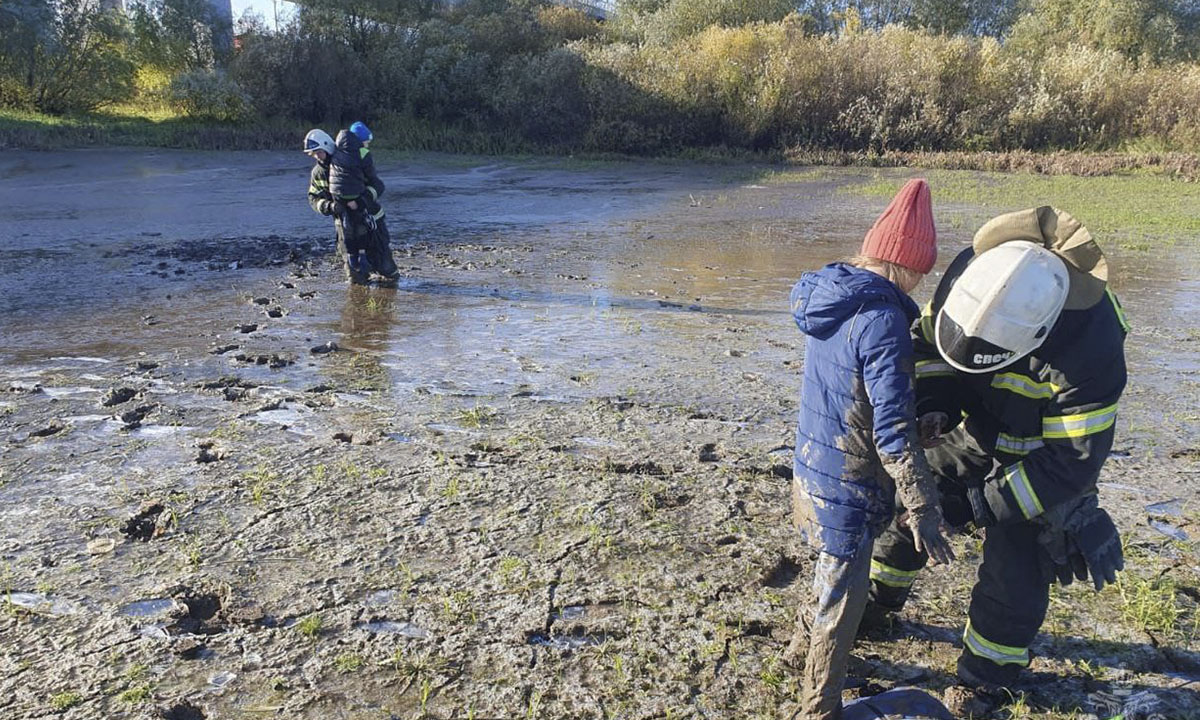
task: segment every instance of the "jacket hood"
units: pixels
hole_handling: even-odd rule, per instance
[[[358,151],[362,146],[362,143],[358,136],[347,130],[341,130],[338,134],[335,143],[336,147],[341,150],[352,153],[357,157]]]
[[[791,294],[791,310],[799,327],[807,336],[826,337],[865,305],[873,303],[888,303],[902,308],[910,323],[919,316],[919,310],[914,301],[889,280],[873,272],[843,263],[833,263],[815,272],[805,273],[794,287]]]

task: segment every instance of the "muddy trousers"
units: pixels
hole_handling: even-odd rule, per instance
[[[1038,538],[1043,526],[1028,521],[985,528],[982,561],[972,593],[963,640],[964,648],[959,660],[959,676],[972,684],[1012,685],[1030,659],[1028,648],[1040,628],[1048,609],[1050,585],[1054,578],[1050,561]],[[902,609],[913,583],[929,557],[915,550],[910,530],[894,521],[875,543],[870,566],[870,613]],[[990,458],[983,458],[966,446],[947,444],[926,453],[938,479],[947,523],[962,526],[971,520],[966,499],[966,478],[980,479],[993,467]]]
[[[801,683],[800,707],[792,720],[836,720],[841,717],[842,707],[841,697],[851,652],[868,596],[871,551],[873,536],[866,534],[852,558],[844,559],[821,552],[814,573],[812,596],[801,612],[801,618],[789,654],[797,658],[807,634],[807,651]]]

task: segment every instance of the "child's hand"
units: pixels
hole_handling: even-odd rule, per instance
[[[954,554],[947,539],[942,532],[942,527],[944,523],[941,512],[935,507],[920,512],[909,512],[907,523],[912,532],[915,546],[918,552],[926,552],[936,564],[947,564],[955,559]]]
[[[945,442],[941,435],[942,431],[949,423],[949,417],[943,412],[927,412],[918,419],[918,432],[919,440],[923,448],[929,449],[939,446]]]

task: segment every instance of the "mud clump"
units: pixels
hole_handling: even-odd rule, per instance
[[[174,520],[174,514],[161,501],[149,501],[137,513],[126,521],[121,528],[121,532],[132,540],[139,540],[145,542],[163,535],[167,533]]]
[[[240,353],[233,359],[247,364],[264,365],[272,369],[280,369],[288,366],[294,364],[295,360],[285,356],[277,354],[265,354],[249,355],[244,353]]]
[[[245,323],[234,326],[233,330],[243,334],[247,334],[255,332],[259,329],[259,325],[256,323]]]
[[[237,344],[226,344],[217,346],[209,350],[209,353],[215,355],[221,355],[237,349],[241,346]]]
[[[341,349],[335,341],[329,341],[321,345],[315,346],[310,349],[310,354],[325,354],[338,351]]]
[[[643,461],[634,463],[627,463],[619,462],[610,464],[611,471],[620,474],[648,475],[655,476],[661,476],[667,473],[660,465],[653,461]]]
[[[110,407],[128,402],[138,395],[138,391],[132,388],[127,387],[111,388],[101,400],[101,407]]]
[[[781,554],[772,566],[766,568],[761,577],[760,584],[764,586],[779,589],[788,587],[794,583],[801,573],[801,565],[793,559]]]
[[[710,442],[703,445],[700,450],[698,456],[699,461],[705,463],[715,463],[719,461],[719,457],[716,444]]]
[[[201,441],[197,444],[198,452],[195,462],[205,464],[216,462],[224,459],[225,453],[215,447],[215,443],[210,440]]]
[[[158,407],[153,404],[147,404],[122,413],[118,417],[124,424],[123,430],[132,430],[138,428],[146,417]]]

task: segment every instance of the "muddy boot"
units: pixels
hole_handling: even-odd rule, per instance
[[[869,601],[866,606],[863,616],[858,628],[856,637],[864,639],[876,639],[886,637],[894,627],[897,620],[895,613],[898,611],[877,602]]]
[[[955,685],[946,689],[943,694],[943,704],[955,718],[967,719],[988,717],[999,705],[991,695],[962,685]]]
[[[356,285],[365,285],[368,281],[370,269],[365,256],[360,252],[356,252],[347,257],[345,263],[346,276],[350,283]]]
[[[803,670],[810,642],[810,616],[813,610],[806,606],[801,608],[791,640],[782,657],[783,662],[794,669]]]
[[[395,262],[390,245],[390,235],[384,218],[379,218],[368,251],[368,258],[376,273],[389,280],[396,280],[400,274]]]

